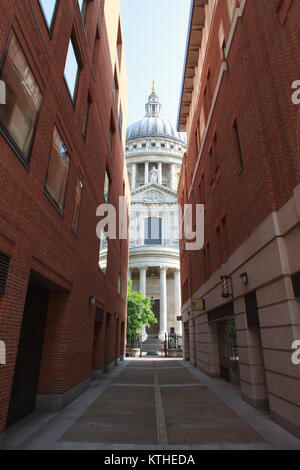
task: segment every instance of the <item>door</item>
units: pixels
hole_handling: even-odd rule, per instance
[[[240,381],[239,366],[239,362],[237,342],[235,325],[235,321],[232,319],[226,319],[218,322],[218,341],[219,349],[220,369],[220,373],[223,378],[228,381],[238,386]]]
[[[218,342],[219,348],[220,370],[220,374],[225,380],[230,381],[230,369],[229,346],[229,340],[227,332],[227,321],[219,321],[218,324]]]
[[[26,298],[18,349],[15,368],[11,395],[7,423],[7,427],[11,425],[30,414],[34,411],[38,385],[41,360],[48,303],[48,293],[44,290],[32,284],[29,284]]]

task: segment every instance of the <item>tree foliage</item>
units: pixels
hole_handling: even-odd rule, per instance
[[[157,323],[157,320],[152,310],[150,298],[144,297],[141,291],[132,291],[132,281],[129,281],[128,286],[128,294],[127,317],[127,338],[134,339],[138,337],[142,330],[144,324],[148,329],[152,323]]]

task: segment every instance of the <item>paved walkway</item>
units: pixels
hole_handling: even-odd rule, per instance
[[[110,373],[104,375],[102,379],[92,382],[91,388],[61,412],[57,413],[35,413],[9,429],[0,444],[0,449],[111,450],[154,450],[165,449],[169,450],[224,449],[300,449],[300,441],[273,422],[267,414],[254,409],[240,399],[240,393],[235,387],[220,379],[211,379],[183,360],[151,359],[125,360]]]

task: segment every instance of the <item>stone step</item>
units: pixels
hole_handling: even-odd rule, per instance
[[[156,345],[151,345],[143,343],[142,350],[144,352],[157,352],[155,351],[160,352],[161,350],[161,346],[160,344]]]

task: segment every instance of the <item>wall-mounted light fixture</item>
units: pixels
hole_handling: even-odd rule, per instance
[[[89,303],[90,305],[94,305],[95,303],[95,296],[94,295],[90,295],[89,299]]]
[[[242,282],[244,285],[248,285],[249,279],[248,281],[248,276],[247,272],[245,272],[241,274],[240,277],[242,281]]]
[[[118,313],[115,313],[114,316],[115,319],[118,319],[119,317]]]

